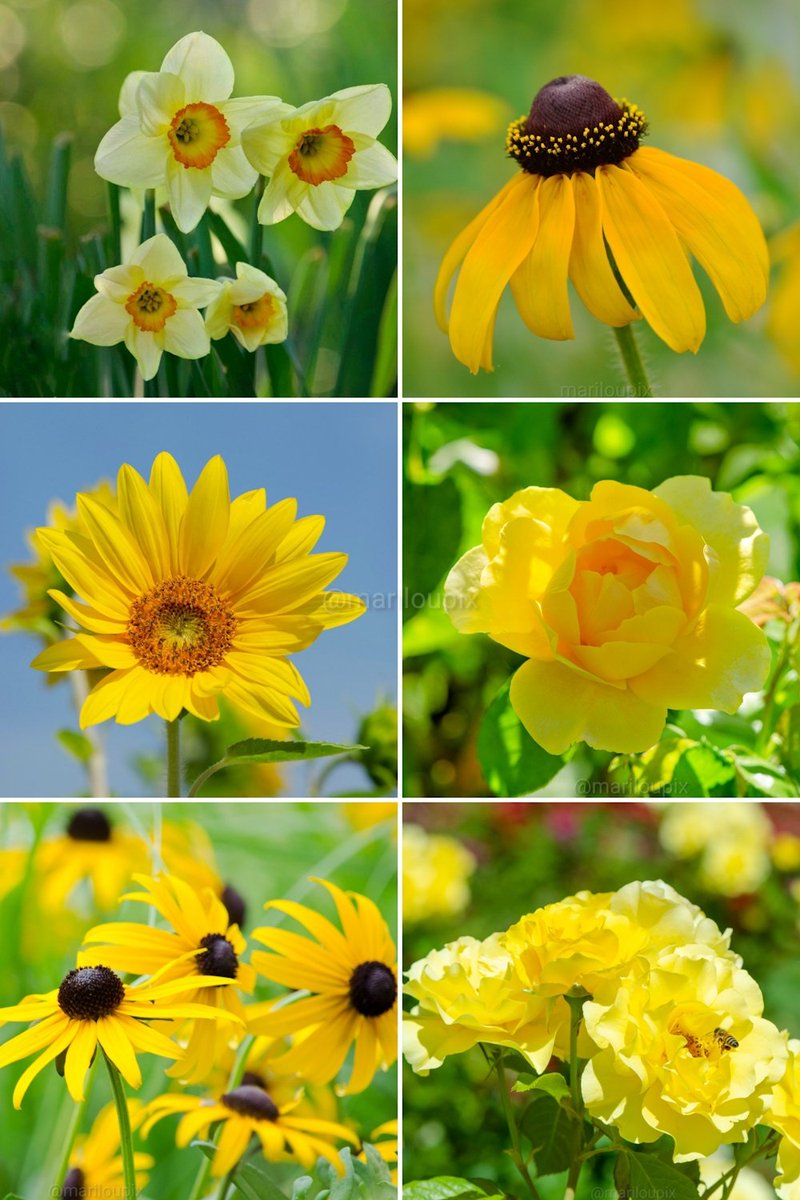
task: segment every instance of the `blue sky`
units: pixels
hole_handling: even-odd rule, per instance
[[[220,452],[228,465],[232,495],[265,485],[269,504],[290,495],[298,498],[298,516],[321,513],[328,519],[318,550],[348,552],[349,563],[333,587],[380,597],[364,618],[324,634],[295,660],[309,687],[313,706],[303,711],[305,735],[315,740],[354,741],[358,716],[372,709],[381,695],[396,698],[397,545],[396,540],[396,404],[363,402],[157,403],[2,403],[0,416],[0,614],[15,608],[19,593],[7,567],[28,557],[24,531],[45,522],[48,503],[55,498],[72,503],[76,492],[91,487],[102,478],[114,479],[118,467],[126,461],[146,476],[153,458],[162,450],[170,450],[191,485],[207,459]],[[68,686],[46,687],[44,677],[27,665],[39,648],[35,638],[16,633],[0,635],[3,723],[0,794],[9,797],[77,795],[84,786],[82,770],[55,742],[56,730],[76,726]],[[163,722],[151,718],[130,728],[104,723],[113,792],[122,795],[139,795],[143,788],[128,764],[136,754],[158,752]],[[336,789],[365,788],[365,777],[358,768],[342,767],[331,780]],[[289,785],[295,795],[305,791],[305,769],[293,768]]]

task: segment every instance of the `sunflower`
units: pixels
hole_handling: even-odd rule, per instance
[[[325,525],[320,515],[295,520],[296,501],[287,499],[267,508],[264,489],[253,490],[230,502],[226,465],[218,455],[205,466],[190,495],[174,458],[162,452],[153,463],[149,484],[128,464],[119,470],[116,505],[105,505],[80,494],[76,503],[90,533],[82,538],[49,529],[39,533],[60,573],[87,603],[79,603],[56,589],[50,593],[82,630],[42,652],[31,665],[45,671],[68,671],[89,667],[110,669],[84,701],[80,718],[82,728],[113,718],[126,725],[155,713],[172,722],[184,708],[205,721],[219,718],[218,697],[223,692],[234,706],[288,728],[301,723],[291,698],[310,704],[307,686],[287,655],[309,647],[324,629],[350,622],[366,609],[359,597],[322,590],[343,570],[348,556],[340,553],[310,554]]]
[[[113,970],[96,962],[70,970],[58,988],[48,993],[28,996],[15,1006],[0,1008],[0,1022],[37,1022],[33,1026],[0,1046],[0,1068],[33,1054],[39,1055],[21,1076],[13,1092],[13,1105],[18,1110],[32,1081],[48,1064],[64,1054],[64,1075],[69,1092],[76,1102],[84,1100],[84,1078],[98,1045],[132,1088],[141,1087],[142,1077],[136,1057],[137,1050],[173,1059],[181,1058],[181,1049],[171,1040],[145,1023],[152,1020],[201,1019],[237,1021],[232,1015],[203,1004],[185,1001],[188,988],[185,980],[127,987]],[[204,979],[203,987],[228,986],[229,978]]]
[[[328,1160],[342,1173],[342,1165],[331,1139],[346,1141],[358,1146],[358,1140],[348,1128],[335,1122],[292,1114],[298,1101],[278,1105],[266,1090],[254,1084],[244,1083],[216,1100],[197,1096],[167,1094],[157,1098],[148,1105],[143,1131],[146,1135],[157,1121],[176,1113],[184,1114],[177,1129],[176,1144],[185,1148],[194,1138],[204,1135],[216,1121],[223,1124],[212,1166],[212,1174],[222,1177],[238,1163],[246,1151],[253,1135],[260,1142],[265,1158],[271,1161],[297,1160],[304,1168],[311,1168],[320,1155]]]
[[[342,931],[313,910],[292,901],[273,901],[264,906],[287,914],[304,926],[316,941],[273,927],[260,927],[251,935],[273,953],[253,952],[252,963],[258,973],[281,985],[314,993],[275,1010],[259,1011],[257,1006],[250,1010],[249,1028],[252,1032],[273,1036],[296,1035],[292,1048],[274,1061],[277,1070],[296,1073],[313,1083],[327,1083],[337,1075],[352,1044],[355,1048],[352,1072],[344,1094],[360,1092],[368,1086],[379,1066],[386,1070],[397,1057],[397,982],[395,948],[388,927],[372,901],[356,893],[346,893],[330,882],[315,880],[330,891],[336,905]]]
[[[111,1103],[99,1112],[88,1135],[77,1140],[69,1161],[69,1169],[60,1194],[61,1200],[125,1200],[123,1161],[119,1155],[120,1137],[115,1105]],[[134,1155],[137,1189],[144,1189],[148,1181],[147,1171],[154,1165],[153,1157],[137,1151]],[[139,1127],[144,1117],[144,1108],[138,1101],[132,1100],[127,1102],[132,1131]]]
[[[639,148],[646,122],[641,110],[626,101],[617,103],[599,84],[581,75],[554,78],[536,95],[529,114],[510,124],[506,151],[522,169],[457,237],[442,261],[435,289],[436,318],[449,337],[455,356],[473,372],[492,369],[493,328],[501,295],[509,282],[521,317],[533,334],[557,340],[574,338],[567,285],[568,277],[591,314],[610,326],[624,326],[641,315],[674,352],[697,351],[705,332],[705,309],[689,260],[692,254],[710,277],[732,322],[750,317],[765,301],[769,268],[765,236],[746,198],[731,182],[710,169],[655,148]],[[460,266],[448,322],[446,304],[449,283]]]
[[[116,922],[95,926],[83,938],[92,948],[79,954],[78,963],[99,959],[115,970],[141,975],[157,976],[160,982],[186,980],[187,988],[202,1005],[224,1009],[243,1021],[245,1012],[236,989],[251,993],[255,985],[255,971],[240,960],[247,947],[237,925],[231,924],[225,904],[209,888],[197,893],[183,881],[174,876],[158,879],[138,874],[133,877],[145,890],[124,895],[121,899],[144,903],[152,907],[170,924],[170,929],[159,929],[136,923]],[[213,1067],[216,1042],[214,1021],[192,1021],[185,1054],[170,1072],[189,1083],[205,1079]],[[230,986],[223,988],[203,986],[206,977],[224,977]]]

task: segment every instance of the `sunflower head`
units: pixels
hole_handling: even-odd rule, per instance
[[[646,128],[645,117],[637,107],[624,100],[618,103],[599,83],[582,75],[558,76],[542,87],[533,100],[529,114],[513,122],[509,127],[506,146],[508,154],[529,174],[548,176],[579,171],[593,172],[599,165],[619,163],[636,151]]]

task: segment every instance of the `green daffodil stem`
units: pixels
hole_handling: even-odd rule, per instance
[[[522,1152],[519,1133],[511,1099],[508,1092],[507,1083],[502,1063],[502,1051],[495,1051],[493,1056],[494,1066],[497,1076],[502,1107],[512,1144],[510,1155],[525,1183],[532,1200],[540,1200],[539,1194],[529,1172],[526,1160]]]
[[[140,241],[143,242],[154,236],[156,231],[155,208],[155,191],[149,188],[145,193],[145,198],[141,226],[141,230]]]
[[[253,193],[253,208],[250,238],[250,253],[251,265],[257,268],[261,267],[263,244],[263,227],[259,221],[258,212],[264,189],[264,177],[259,177]]]
[[[72,1111],[63,1146],[62,1154],[52,1192],[53,1196],[60,1196],[69,1170],[70,1160],[75,1140],[80,1130],[81,1123],[86,1110],[97,1060],[96,1055],[86,1080],[84,1100],[73,1105]]]
[[[634,396],[641,397],[652,397],[653,393],[643,361],[641,357],[632,324],[619,327],[615,327],[613,331],[615,335],[625,370]]]
[[[167,752],[167,789],[166,796],[172,798],[181,796],[180,731],[180,717],[166,722]]]
[[[247,1059],[255,1039],[252,1035],[246,1035],[239,1048],[229,1077],[226,1092],[231,1092],[239,1086],[244,1075]],[[188,1200],[201,1200],[206,1193],[207,1183],[212,1164],[212,1159],[204,1157]],[[227,1176],[222,1189],[218,1195],[218,1199],[225,1196],[229,1180]],[[217,1131],[210,1139],[216,1144],[219,1132],[219,1125]],[[235,1174],[237,1163],[231,1174]]]
[[[120,1138],[120,1148],[123,1161],[123,1169],[125,1193],[125,1200],[136,1200],[137,1196],[134,1156],[129,1111],[121,1077],[118,1070],[105,1053],[103,1052],[112,1088],[118,1121]]]

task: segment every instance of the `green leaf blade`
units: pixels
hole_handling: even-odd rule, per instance
[[[528,795],[544,787],[564,767],[564,757],[549,754],[529,736],[510,704],[510,682],[504,685],[489,707],[482,720],[478,736],[477,747],[478,758],[485,778],[494,795],[508,797]]]

